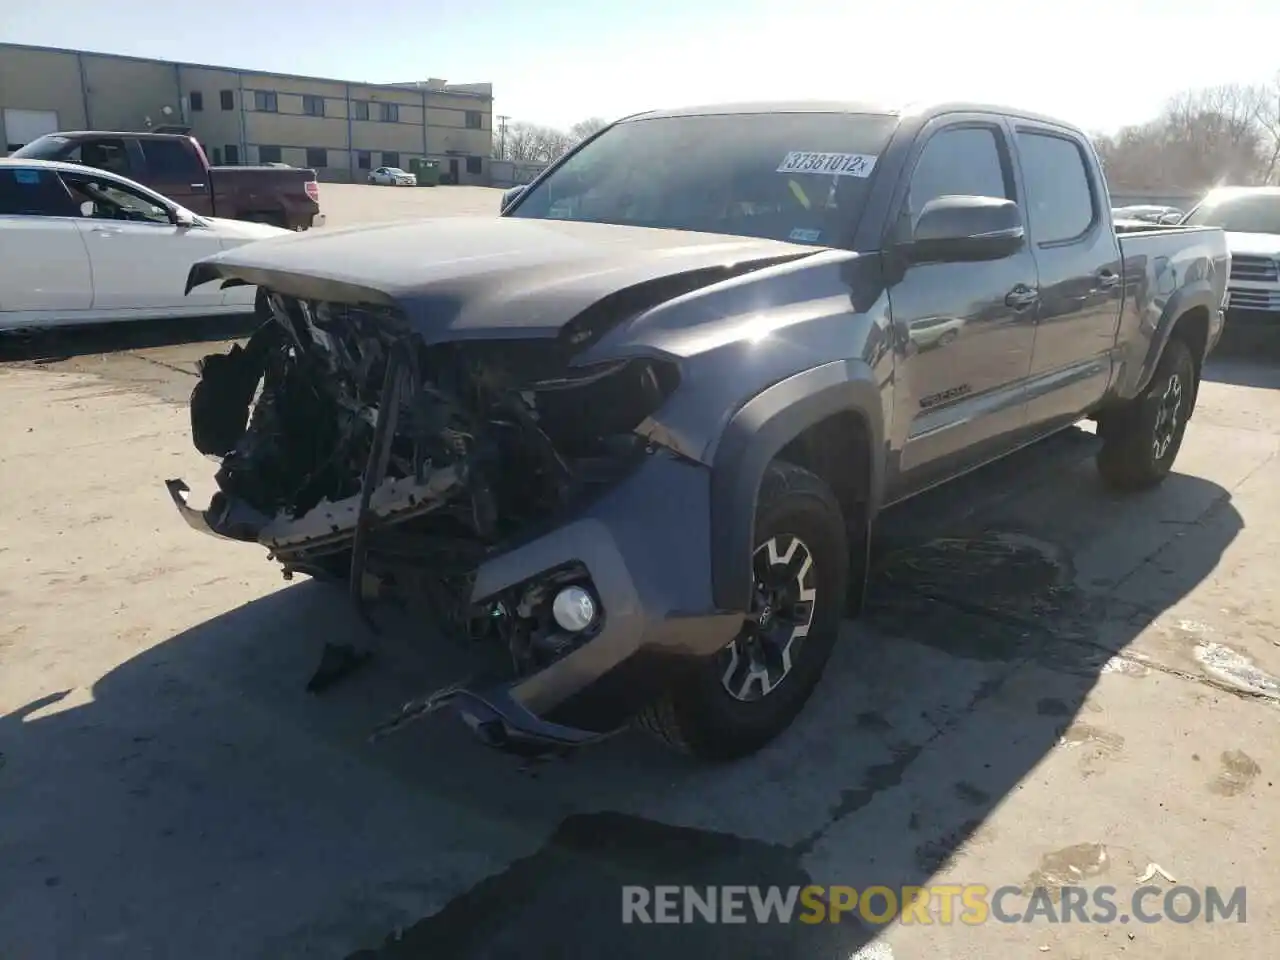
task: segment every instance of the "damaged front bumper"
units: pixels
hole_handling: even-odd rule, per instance
[[[730,642],[741,625],[742,613],[716,610],[711,599],[710,476],[706,468],[655,448],[627,477],[555,529],[485,557],[474,570],[469,602],[476,610],[494,610],[511,596],[571,563],[585,572],[585,581],[599,602],[601,621],[598,631],[558,659],[526,675],[504,681],[452,686],[409,705],[390,726],[445,708],[456,710],[474,733],[491,746],[513,751],[571,748],[591,743],[611,734],[701,658],[713,655]],[[322,505],[297,520],[268,517],[248,505],[217,493],[207,510],[188,505],[186,483],[171,479],[166,486],[181,516],[192,528],[221,538],[261,543],[286,565],[301,550],[350,547],[360,515],[358,497]],[[383,531],[430,508],[433,495],[450,482],[448,475],[432,475],[419,484],[408,478],[386,482],[374,490],[369,502],[374,530]]]
[[[714,654],[732,640],[741,623],[741,614],[715,611],[710,600],[709,473],[700,465],[685,463],[661,451],[648,456],[635,472],[568,522],[534,539],[486,558],[476,569],[469,601],[480,610],[572,563],[581,566],[603,617],[599,632],[557,660],[528,675],[492,685],[453,686],[405,707],[404,720],[448,707],[456,710],[472,730],[490,746],[519,751],[527,747],[567,748],[591,743],[613,732],[696,660]],[[327,505],[294,522],[266,517],[251,508],[219,495],[206,511],[189,506],[183,481],[168,481],[169,491],[185,521],[195,529],[226,539],[257,541],[286,561],[291,547],[348,546],[353,538],[357,504],[342,502]],[[370,502],[379,527],[409,516],[428,499],[422,486],[399,481],[376,490]]]

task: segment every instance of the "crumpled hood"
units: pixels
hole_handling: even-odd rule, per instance
[[[1280,258],[1280,235],[1263,233],[1245,233],[1227,232],[1226,237],[1228,248],[1233,255],[1237,254],[1255,256],[1268,256]]]
[[[630,305],[651,304],[739,273],[821,252],[824,248],[768,240],[601,224],[495,217],[436,219],[297,234],[273,242],[233,249],[195,263],[188,277],[188,289],[219,277],[267,287],[285,295],[315,300],[378,303],[401,308],[413,329],[427,342],[466,339],[552,337],[587,308],[620,291],[643,286],[647,294]]]

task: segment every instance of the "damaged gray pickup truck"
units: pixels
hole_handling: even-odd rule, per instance
[[[318,231],[251,244],[197,263],[187,283],[256,284],[262,325],[245,345],[206,359],[190,407],[196,448],[222,461],[212,504],[191,508],[183,481],[168,482],[173,501],[193,528],[266,547],[285,570],[345,581],[362,616],[376,597],[423,599],[443,631],[489,652],[495,672],[454,684],[404,708],[403,718],[450,706],[488,743],[511,750],[555,750],[592,742],[637,720],[673,745],[712,760],[756,751],[790,725],[817,684],[844,617],[862,604],[872,523],[881,510],[1088,417],[1098,422],[1100,476],[1118,490],[1153,488],[1169,473],[1195,406],[1202,364],[1221,334],[1229,255],[1221,230],[1155,227],[1117,236],[1104,179],[1089,140],[1073,127],[1028,113],[966,104],[894,111],[854,104],[795,103],[690,109],[630,116],[590,138],[504,204],[500,215]],[[316,686],[363,659],[354,639],[345,653],[321,661]]]

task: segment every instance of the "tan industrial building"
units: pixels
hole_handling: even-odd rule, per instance
[[[413,83],[369,84],[25,45],[0,44],[0,156],[48,132],[85,129],[131,131],[188,126],[215,164],[281,163],[314,168],[322,181],[363,181],[370,170],[382,166],[408,167],[415,158],[437,159],[443,173],[466,185],[491,183],[492,84],[450,84],[436,78]]]

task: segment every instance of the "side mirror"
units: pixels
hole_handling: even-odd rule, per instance
[[[527,185],[519,185],[506,190],[502,195],[500,201],[500,213],[505,211],[511,204],[515,202],[527,187]]]
[[[942,196],[926,203],[913,227],[906,252],[914,262],[969,262],[1001,259],[1020,250],[1026,242],[1024,222],[1018,205],[1009,199],[981,196]]]
[[[81,216],[88,218],[91,218],[95,216],[97,212],[96,204],[92,201],[83,201],[79,206]]]
[[[185,210],[174,210],[170,212],[170,219],[176,225],[184,227],[192,227],[196,225],[196,221]]]

